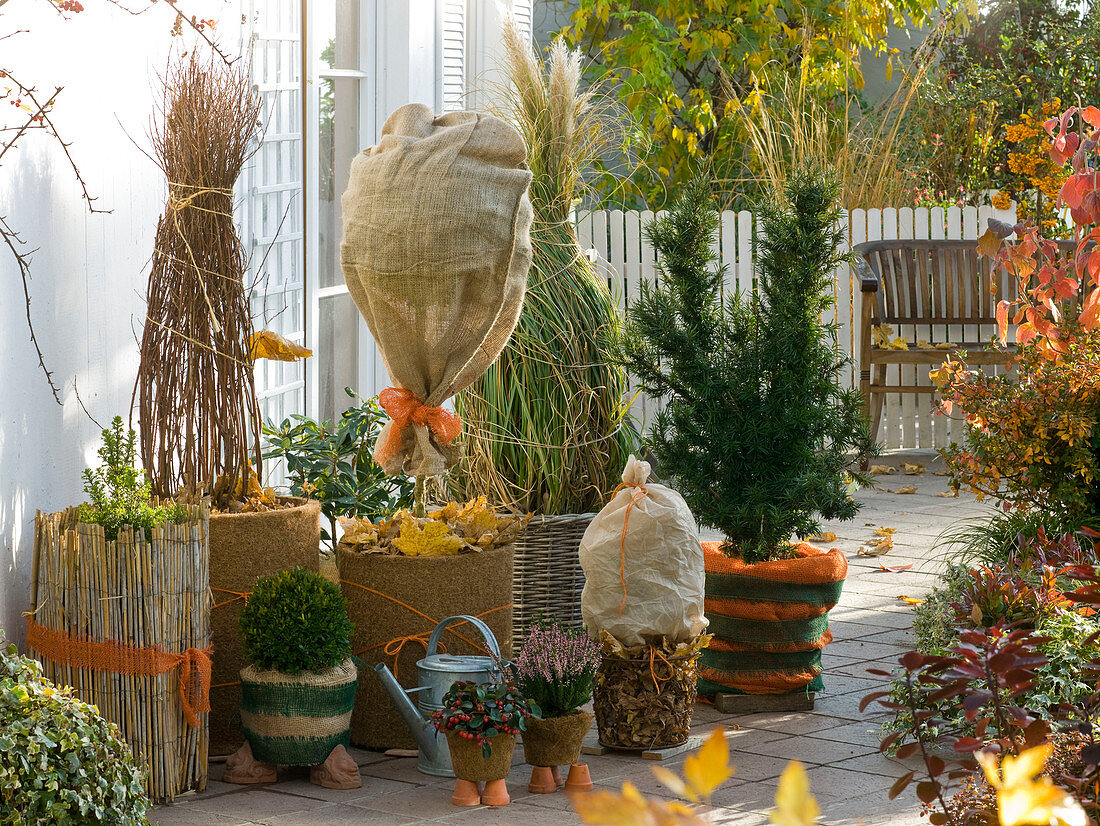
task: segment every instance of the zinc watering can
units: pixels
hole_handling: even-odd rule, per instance
[[[445,618],[435,627],[428,640],[426,656],[417,663],[418,675],[418,687],[405,691],[385,663],[378,663],[374,668],[419,745],[418,771],[426,774],[444,777],[455,777],[445,734],[436,731],[430,718],[433,713],[443,708],[443,697],[455,682],[464,681],[483,683],[498,681],[503,677],[499,646],[490,628],[481,620],[473,616],[459,615]],[[437,654],[440,637],[451,624],[464,621],[473,625],[481,634],[493,656]],[[418,704],[414,705],[409,695],[418,693]]]

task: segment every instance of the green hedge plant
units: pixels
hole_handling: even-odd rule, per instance
[[[352,654],[350,641],[353,633],[353,624],[348,617],[346,601],[338,586],[317,573],[295,567],[258,580],[239,619],[245,655],[257,668],[296,675],[306,672],[321,672],[345,662]]]
[[[116,726],[100,716],[96,708],[77,699],[69,688],[60,688],[42,677],[40,664],[19,654],[14,645],[5,646],[0,632],[0,823],[24,826],[90,826],[94,824],[112,824],[116,826],[146,826],[148,802],[144,789],[142,773]]]
[[[181,505],[173,503],[155,504],[151,500],[150,484],[144,472],[136,467],[136,433],[132,430],[125,430],[121,416],[115,416],[110,428],[102,430],[103,445],[97,451],[103,465],[96,469],[86,469],[83,474],[85,494],[90,500],[79,507],[79,518],[84,523],[102,525],[107,539],[114,540],[123,526],[130,526],[145,533],[146,539],[150,539],[153,526],[170,522],[178,524],[186,519],[186,511]]]

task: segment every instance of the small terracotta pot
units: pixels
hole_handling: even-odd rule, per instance
[[[457,778],[475,782],[485,782],[507,778],[510,772],[515,740],[513,735],[499,734],[491,740],[491,756],[487,759],[482,756],[481,745],[474,739],[463,738],[453,731],[447,731],[446,735],[453,767]]]
[[[588,712],[579,709],[562,716],[543,719],[531,718],[527,720],[527,727],[522,736],[526,763],[535,766],[557,766],[570,765],[578,762],[583,740],[591,726],[593,718]]]

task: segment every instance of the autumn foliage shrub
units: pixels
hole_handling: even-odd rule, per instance
[[[1096,427],[1100,411],[1100,246],[1100,190],[1097,185],[1100,109],[1072,107],[1043,125],[1051,140],[1047,151],[1055,168],[1069,167],[1058,197],[1073,219],[1075,242],[1069,250],[1042,236],[1039,227],[1022,223],[1011,226],[993,219],[978,248],[1018,281],[1017,298],[998,302],[997,316],[1002,346],[1006,343],[1009,324],[1014,325],[1018,352],[1015,370],[996,377],[968,370],[962,360],[952,360],[932,374],[942,390],[941,411],[962,414],[967,440],[965,445],[954,444],[944,453],[955,483],[979,495],[999,499],[1006,510],[1042,509],[1075,525],[1095,525],[1100,518],[1100,430]],[[1016,242],[1002,243],[1013,234]]]

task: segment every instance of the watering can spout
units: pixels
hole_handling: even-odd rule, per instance
[[[439,758],[440,742],[429,718],[420,712],[388,667],[383,662],[373,666],[378,676],[416,740],[424,757],[433,762]]]

